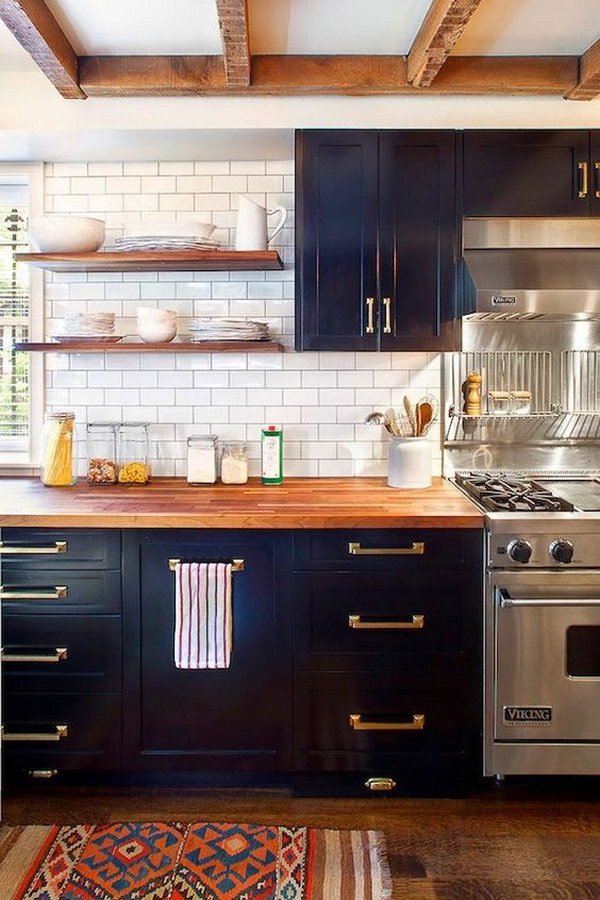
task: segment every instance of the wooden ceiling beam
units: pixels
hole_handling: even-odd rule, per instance
[[[0,18],[60,93],[66,99],[85,99],[85,94],[79,86],[78,69],[78,58],[67,38],[43,0],[0,0]]]
[[[482,0],[434,0],[414,40],[408,55],[407,73],[409,82],[415,87],[425,88],[430,86],[444,65],[449,55],[462,33],[470,18]]]
[[[223,48],[223,60],[227,87],[248,87],[250,83],[250,59],[248,17],[247,0],[216,0],[217,10]]]
[[[600,94],[600,39],[591,45],[588,49],[579,59],[579,75],[578,82],[574,88],[565,94],[565,99],[578,100],[592,100]]]
[[[416,88],[408,82],[406,58],[396,56],[312,56],[256,56],[252,58],[252,82],[248,88],[228,86],[220,56],[153,56],[80,57],[80,80],[83,89],[89,97],[139,96],[300,95],[434,95],[438,94],[529,95],[563,96],[577,84],[578,57],[451,57],[430,88]]]

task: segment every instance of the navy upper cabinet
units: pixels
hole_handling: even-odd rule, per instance
[[[529,131],[525,130],[493,131],[467,131],[464,135],[464,194],[465,216],[586,216],[599,213],[595,208],[600,202],[595,195],[600,185],[595,182],[600,173],[595,167],[596,160],[600,160],[598,141],[586,130]]]
[[[458,347],[455,313],[456,260],[458,239],[455,168],[456,160],[454,131],[331,131],[298,131],[296,139],[296,250],[296,347],[300,350],[450,350]]]

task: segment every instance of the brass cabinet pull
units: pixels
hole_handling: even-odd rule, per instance
[[[22,600],[26,601],[33,600],[57,600],[66,598],[68,594],[67,586],[61,585],[45,591],[39,590],[30,590],[10,589],[0,586],[0,600],[9,600],[13,601],[18,600]]]
[[[385,316],[383,332],[386,334],[392,334],[391,311],[392,301],[390,297],[383,298],[383,303],[385,312]]]
[[[28,773],[32,778],[39,779],[50,779],[54,777],[58,774],[58,769],[35,769],[33,770],[29,770]]]
[[[600,161],[596,161],[594,164],[595,180],[595,187],[596,185],[595,194],[595,198],[600,198]]]
[[[413,542],[410,547],[402,548],[362,548],[360,542],[350,542],[348,545],[348,553],[351,555],[423,555],[425,552],[425,544],[422,542]]]
[[[6,732],[4,726],[2,726],[1,738],[3,742],[56,742],[68,736],[68,725],[55,725],[50,727],[56,729],[52,732]]]
[[[240,572],[245,570],[245,559],[231,559],[231,572],[233,573]],[[176,572],[178,567],[181,563],[181,559],[177,558],[170,558],[168,561],[168,567],[171,572]]]
[[[367,315],[367,325],[365,331],[366,334],[373,334],[375,330],[374,319],[374,302],[375,302],[373,297],[367,297],[365,303],[366,301]]]
[[[351,714],[349,717],[349,724],[354,730],[361,731],[419,731],[425,729],[425,715],[421,714],[413,714],[411,722],[382,722],[378,721],[372,722],[362,722],[362,714]]]
[[[67,552],[67,541],[55,541],[53,546],[38,547],[30,546],[8,545],[0,540],[0,555],[50,555]]]
[[[416,614],[411,617],[410,621],[363,621],[361,615],[349,615],[348,620],[348,624],[351,629],[368,630],[368,629],[377,630],[408,630],[423,629],[425,624],[424,615]]]
[[[3,648],[0,654],[0,661],[4,663],[57,663],[66,660],[68,656],[68,650],[64,646],[46,651],[40,650],[34,650],[30,653],[24,652],[10,652],[10,648],[6,649]]]
[[[397,786],[396,782],[391,778],[387,777],[370,777],[365,783],[365,787],[372,791],[391,791]]]
[[[588,161],[578,162],[578,167],[580,178],[579,190],[578,195],[579,199],[585,199],[588,195]]]

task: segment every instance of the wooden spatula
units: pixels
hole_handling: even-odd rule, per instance
[[[416,435],[419,436],[423,435],[432,421],[434,416],[434,410],[432,404],[426,400],[417,402],[415,411],[416,421]]]

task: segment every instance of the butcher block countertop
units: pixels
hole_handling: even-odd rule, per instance
[[[435,478],[429,489],[406,490],[389,488],[383,478],[291,478],[276,486],[263,486],[259,479],[252,479],[245,485],[190,486],[182,478],[157,478],[145,486],[93,486],[81,481],[71,488],[51,488],[43,486],[37,478],[0,477],[0,526],[151,528],[255,528],[259,529],[380,528],[483,528],[484,517],[453,485],[441,478]]]

